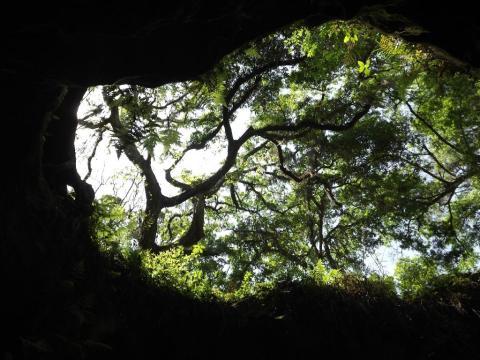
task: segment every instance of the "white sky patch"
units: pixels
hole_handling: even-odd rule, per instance
[[[374,254],[367,256],[365,260],[365,264],[368,270],[378,273],[385,276],[390,276],[394,275],[396,263],[402,258],[411,258],[420,254],[415,251],[407,249],[401,249],[399,244],[394,244],[389,246],[381,246],[375,250]]]
[[[128,203],[129,188],[135,178],[135,174],[139,172],[136,169],[123,153],[118,158],[114,148],[110,144],[111,137],[105,134],[104,138],[98,145],[96,153],[91,162],[92,171],[90,176],[87,181],[93,188],[97,199],[105,195],[114,195],[126,200],[123,202]],[[94,130],[82,128],[77,130],[76,139],[77,165],[77,169],[81,177],[84,178],[88,172],[87,158],[91,154],[96,136]],[[144,203],[143,189],[138,195],[137,201]],[[133,208],[138,208],[137,204],[127,204]],[[141,179],[137,177],[137,182],[141,184]],[[130,189],[131,192],[136,189]]]

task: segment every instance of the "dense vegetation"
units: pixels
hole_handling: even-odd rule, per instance
[[[229,55],[212,71],[195,80],[150,89],[137,86],[105,86],[95,89],[86,98],[88,109],[79,121],[83,127],[91,130],[91,153],[87,155],[89,177],[98,144],[107,137],[119,156],[124,154],[141,175],[145,195],[136,198],[114,194],[97,198],[94,231],[103,248],[117,251],[122,257],[138,257],[153,279],[202,296],[214,294],[228,298],[270,287],[281,281],[307,279],[328,284],[350,276],[377,278],[365,261],[379,248],[395,245],[414,251],[418,256],[398,261],[395,279],[383,277],[384,284],[407,296],[418,294],[438,275],[467,273],[475,270],[478,259],[480,146],[478,137],[480,85],[475,74],[452,64],[440,54],[422,46],[407,44],[394,34],[386,35],[359,23],[334,22],[317,28],[290,27],[249,44]],[[187,169],[177,170],[187,152],[206,149],[222,153],[223,161],[213,173],[194,177]],[[232,129],[239,112],[247,108],[249,115],[240,134]],[[131,239],[137,239],[142,252],[131,248]],[[131,187],[139,185],[138,175],[132,181]],[[173,190],[164,191],[167,183]],[[162,173],[155,164],[165,168]]]

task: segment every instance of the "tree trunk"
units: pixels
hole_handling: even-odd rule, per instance
[[[162,209],[161,204],[161,198],[159,192],[160,188],[156,179],[145,175],[145,183],[146,203],[145,214],[142,222],[141,231],[141,237],[139,241],[139,245],[142,249],[146,249],[154,251],[157,249],[156,238],[158,226],[158,220]]]
[[[145,159],[137,148],[133,139],[129,136],[128,131],[121,122],[118,106],[111,106],[111,99],[105,93],[104,98],[110,108],[111,114],[109,120],[116,138],[118,139],[125,154],[131,162],[139,168],[145,180],[145,185],[146,205],[145,212],[141,227],[141,236],[139,243],[140,248],[156,251],[157,247],[155,243],[158,225],[158,220],[162,207],[163,197],[160,186],[151,167],[150,158]]]
[[[61,197],[67,197],[67,185],[71,186],[74,190],[75,196],[75,203],[80,210],[86,213],[90,213],[94,197],[94,193],[92,187],[81,179],[76,169],[76,156],[74,143],[78,120],[77,115],[78,108],[87,88],[69,88],[60,106],[54,113],[49,122],[45,137],[45,143],[42,162],[45,177],[54,195]]]

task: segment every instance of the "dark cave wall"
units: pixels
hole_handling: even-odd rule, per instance
[[[2,306],[0,312],[3,330],[9,335],[34,333],[45,329],[45,324],[50,322],[52,316],[65,302],[65,292],[61,285],[70,275],[72,268],[85,254],[89,245],[88,212],[79,206],[75,200],[65,195],[67,181],[63,174],[51,172],[67,157],[74,161],[73,138],[76,126],[68,123],[68,116],[76,115],[76,108],[81,98],[78,92],[70,91],[64,86],[40,80],[4,76],[1,83],[7,91],[3,94],[2,116],[4,123],[2,154],[5,160],[2,172],[2,203],[0,255],[0,263],[2,278]]]
[[[42,4],[27,17],[21,9],[12,14],[17,23],[13,26],[6,26],[2,41],[9,54],[8,58],[0,60],[3,68],[38,75],[68,84],[91,85],[118,82],[157,86],[165,82],[189,79],[207,70],[224,55],[251,39],[297,20],[315,15],[316,21],[349,17],[356,13],[360,5],[352,5],[345,9],[340,3],[302,0],[281,3],[272,0],[260,1],[207,1],[168,1],[134,2],[124,5],[107,2],[85,1],[76,5],[66,4],[59,6]]]
[[[405,0],[387,1],[364,0],[330,1],[301,0],[282,2],[271,0],[255,1],[247,0],[218,2],[197,0],[184,1],[139,1],[121,4],[109,1],[97,2],[93,1],[33,4],[26,8],[21,4],[12,4],[13,8],[4,12],[0,24],[3,55],[0,61],[2,71],[51,79],[65,84],[90,85],[120,82],[156,86],[166,82],[192,78],[208,69],[225,54],[253,38],[300,19],[317,24],[333,19],[348,19],[359,16],[387,31],[399,31],[410,40],[429,43],[445,50],[457,58],[474,66],[480,66],[480,28],[474,2],[461,0],[449,5],[430,0],[424,1]],[[422,34],[414,35],[402,31],[415,25],[426,29]]]

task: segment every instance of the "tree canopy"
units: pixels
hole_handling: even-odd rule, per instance
[[[426,47],[406,43],[396,34],[386,34],[356,22],[334,22],[318,27],[292,26],[248,44],[227,56],[214,69],[195,80],[149,88],[132,85],[110,85],[95,89],[97,96],[87,96],[88,109],[79,120],[81,126],[91,131],[91,153],[86,156],[89,177],[98,144],[107,138],[119,155],[125,155],[141,175],[145,196],[141,209],[114,195],[97,199],[94,230],[102,244],[129,247],[131,238],[138,239],[140,248],[160,255],[148,257],[147,268],[188,257],[189,280],[198,277],[223,289],[242,289],[242,284],[251,280],[257,283],[302,277],[311,273],[367,271],[365,260],[380,247],[395,244],[419,253],[418,265],[409,267],[406,260],[399,264],[399,274],[409,281],[408,269],[470,270],[476,267],[480,213],[480,137],[480,83],[477,74],[449,62],[447,57]],[[194,176],[185,169],[177,171],[187,152],[206,149],[223,153],[223,161],[216,170],[203,176]],[[249,114],[239,134],[231,128],[246,108]],[[163,182],[176,190],[166,193]],[[157,172],[156,163],[164,169]]]

